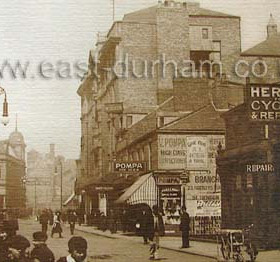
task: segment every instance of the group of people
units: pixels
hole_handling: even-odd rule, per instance
[[[61,225],[62,221],[61,217],[61,213],[60,211],[56,211],[54,215],[49,210],[45,209],[46,210],[43,210],[39,218],[39,221],[42,226],[42,232],[46,234],[48,229],[48,227],[49,223],[52,227],[51,232],[51,236],[52,238],[55,233],[59,234],[59,237],[62,238],[62,227]],[[73,210],[68,210],[67,219],[70,226],[70,232],[73,236],[75,228],[75,225],[77,221],[77,215],[75,211]]]
[[[142,228],[141,230],[144,241],[144,244],[148,244],[149,241],[151,245],[150,248],[150,260],[157,260],[159,257],[159,248],[160,236],[164,236],[165,232],[164,224],[163,220],[162,215],[159,210],[157,205],[154,205],[152,209],[152,215],[148,214],[147,211],[143,211],[143,214],[140,227]],[[179,227],[182,232],[182,248],[189,248],[189,229],[190,219],[189,215],[186,211],[186,208],[183,206],[181,210],[181,221]]]
[[[0,228],[0,254],[1,262],[55,262],[55,257],[52,251],[48,247],[46,243],[47,239],[47,234],[40,231],[33,233],[33,247],[31,251],[30,250],[31,245],[28,239],[21,235],[8,235],[3,228]],[[57,262],[82,262],[86,260],[87,254],[87,241],[81,237],[76,236],[71,238],[68,242],[68,246],[69,254],[65,256],[58,259]]]

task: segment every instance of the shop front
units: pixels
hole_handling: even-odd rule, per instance
[[[182,204],[181,180],[181,174],[183,173],[183,169],[178,171],[169,171],[165,172],[159,171],[155,172],[157,178],[158,198],[159,207],[162,213],[165,226],[166,234],[170,234],[178,232],[180,221],[180,212]]]
[[[198,236],[214,236],[219,229],[221,222],[221,189],[219,177],[216,171],[216,157],[219,144],[224,146],[224,135],[218,134],[160,134],[158,140],[159,147],[158,158],[159,168],[165,169],[161,171],[157,171],[157,184],[159,192],[159,204],[163,211],[165,224],[168,231],[177,233],[179,229],[181,206],[185,206],[191,218],[191,235]]]

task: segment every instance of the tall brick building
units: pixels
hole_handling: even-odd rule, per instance
[[[223,74],[230,70],[232,57],[238,57],[241,50],[240,27],[240,18],[226,14],[202,8],[198,3],[181,3],[174,1],[164,1],[155,6],[126,14],[122,20],[114,23],[106,35],[99,34],[95,49],[89,53],[89,70],[77,92],[81,97],[81,121],[82,131],[81,146],[80,177],[77,184],[77,188],[82,197],[82,204],[88,213],[93,208],[100,208],[100,205],[107,205],[108,188],[104,187],[100,192],[95,192],[96,187],[104,177],[109,177],[112,173],[112,168],[116,155],[116,147],[120,136],[173,95],[174,91],[174,77],[187,73],[190,78],[198,76],[205,79],[211,78],[211,72]],[[206,60],[224,63],[222,70],[214,66],[200,64]],[[191,68],[184,60],[192,60]],[[97,198],[92,196],[97,193]],[[178,70],[175,70],[175,62]]]

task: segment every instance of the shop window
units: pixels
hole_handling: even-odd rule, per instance
[[[209,32],[208,28],[203,28],[202,31],[202,39],[209,39]]]
[[[241,175],[237,175],[236,180],[236,188],[237,190],[241,190],[242,184],[242,180]]]
[[[247,189],[249,189],[253,188],[253,175],[251,174],[247,174]]]

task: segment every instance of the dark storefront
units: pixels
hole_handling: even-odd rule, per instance
[[[246,97],[245,103],[224,114],[226,126],[226,150],[220,150],[217,160],[218,169],[218,173],[220,177],[222,190],[222,228],[229,228],[242,229],[254,223],[253,235],[259,246],[263,248],[274,248],[280,246],[280,171],[279,167],[280,161],[280,122],[257,119],[252,119],[256,114],[265,116],[264,112],[252,112],[252,98],[254,94],[252,91]],[[250,84],[246,91],[250,90]]]

